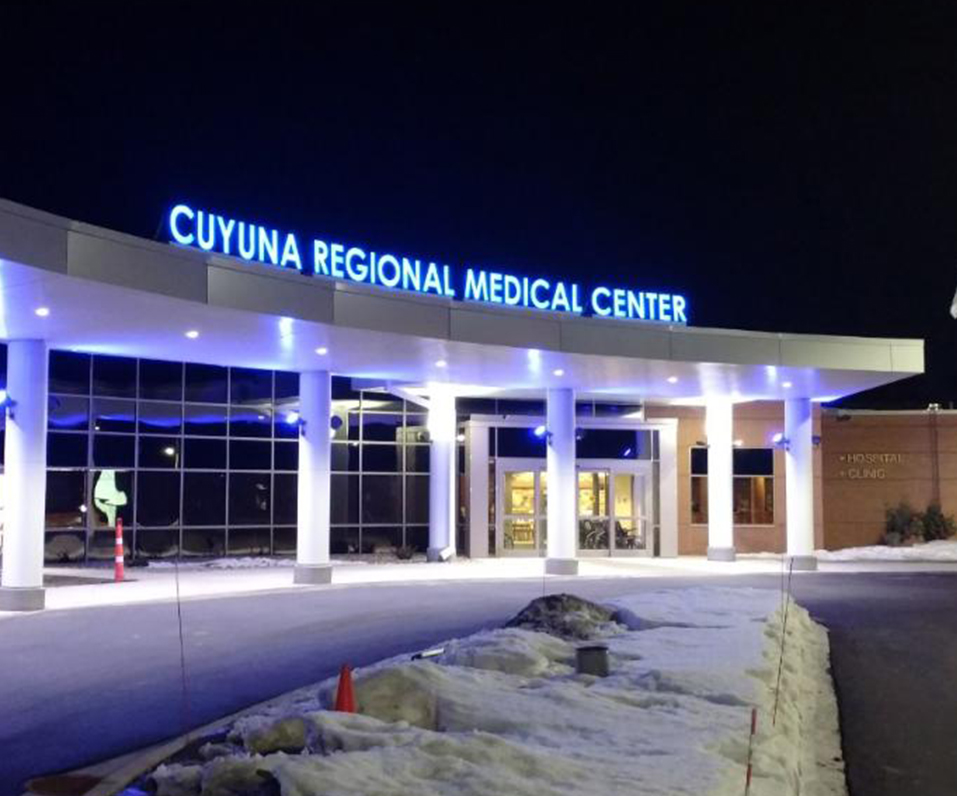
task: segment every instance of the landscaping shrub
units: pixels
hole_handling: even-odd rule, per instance
[[[931,503],[928,507],[922,518],[924,540],[929,541],[947,539],[957,534],[957,525],[952,515],[945,515],[939,504]]]
[[[902,500],[897,506],[886,508],[885,513],[885,524],[884,543],[890,546],[897,546],[909,542],[922,541],[924,532],[922,515],[918,512],[907,502]]]

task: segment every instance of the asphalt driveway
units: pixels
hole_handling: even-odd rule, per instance
[[[358,665],[501,623],[544,589],[541,580],[387,584],[199,599],[183,603],[189,692],[188,712],[182,704],[175,604],[170,602],[49,612],[0,620],[0,796],[18,796],[27,777],[75,767],[151,744],[249,705],[333,674],[345,660]],[[830,628],[851,796],[952,796],[957,790],[957,687],[950,682],[957,667],[957,574],[821,573],[794,577],[795,596]],[[779,589],[780,579],[767,574],[722,578],[654,578],[548,581],[548,591],[570,590],[597,599],[639,590],[701,585],[741,585]]]

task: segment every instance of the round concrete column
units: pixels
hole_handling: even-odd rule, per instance
[[[429,396],[429,409],[427,423],[430,439],[429,513],[429,544],[427,555],[429,561],[447,560],[455,556],[455,481],[456,453],[456,414],[454,393],[438,385]]]
[[[44,608],[43,571],[46,475],[46,451],[48,354],[45,342],[37,340],[15,340],[7,343],[7,394],[13,403],[6,411],[4,502],[5,506],[5,525],[3,539],[2,574],[0,578],[0,610],[38,610]]]
[[[297,554],[293,582],[301,584],[319,584],[331,582],[332,570],[330,559],[330,464],[331,454],[330,431],[331,401],[331,379],[328,371],[308,371],[300,374],[300,421],[297,520]]]
[[[813,485],[813,422],[811,401],[806,398],[785,400],[785,425],[784,436],[788,443],[785,457],[787,554],[795,571],[812,571],[817,569],[817,561],[814,555]]]
[[[576,468],[575,395],[573,388],[557,388],[547,390],[546,430],[547,446],[547,556],[544,570],[550,574],[574,575],[578,573],[577,547],[577,491]]]
[[[728,398],[721,397],[709,399],[706,405],[706,431],[708,447],[707,459],[708,463],[708,559],[716,561],[735,561],[733,526],[733,402]]]

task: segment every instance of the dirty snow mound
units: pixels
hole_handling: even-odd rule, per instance
[[[515,627],[546,633],[565,638],[590,639],[603,632],[607,632],[613,624],[613,611],[606,607],[573,595],[565,594],[552,594],[534,600],[517,615],[507,623],[505,627]]]

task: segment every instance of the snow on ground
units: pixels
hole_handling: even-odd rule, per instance
[[[257,556],[251,557],[220,558],[201,561],[188,561],[152,560],[148,562],[148,569],[175,569],[177,565],[181,569],[202,569],[225,570],[272,568],[292,568],[295,564],[295,560],[291,558]]]
[[[148,569],[172,570],[178,565],[180,569],[235,570],[274,568],[293,568],[296,562],[294,558],[258,556],[247,556],[245,557],[227,557],[198,561],[188,561],[152,560],[148,562]],[[426,560],[425,554],[414,555],[411,559],[400,559],[391,553],[372,554],[337,557],[331,562],[336,566],[352,564],[420,563]]]
[[[272,778],[285,796],[360,794],[384,796],[509,794],[535,796],[583,794],[686,794],[724,796],[743,793],[751,705],[759,709],[752,796],[827,796],[846,794],[834,695],[828,668],[828,645],[825,631],[794,603],[789,603],[785,661],[776,727],[770,725],[781,638],[782,597],[769,590],[700,587],[647,593],[617,599],[610,605],[627,626],[595,620],[591,635],[610,646],[611,676],[600,678],[574,673],[575,642],[518,627],[487,631],[446,643],[442,656],[414,662],[404,655],[356,672],[357,715],[328,711],[336,685],[333,680],[289,694],[273,705],[234,722],[226,739],[204,746],[201,760],[161,766],[153,775],[160,796],[222,796],[255,793]]]
[[[832,551],[824,550],[816,550],[816,555],[820,561],[840,562],[845,561],[957,561],[957,539],[935,541],[911,546],[902,546],[894,547],[883,545],[846,548]]]

